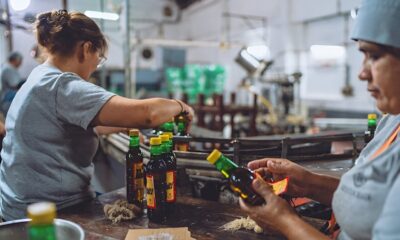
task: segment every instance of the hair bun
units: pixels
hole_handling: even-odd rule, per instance
[[[53,22],[57,23],[58,26],[64,27],[68,25],[70,18],[70,16],[67,10],[57,10],[59,11],[54,11],[52,15],[53,15],[52,18]]]
[[[38,25],[44,28],[44,30],[49,32],[50,31],[52,27],[51,20],[51,12],[47,12],[49,13],[41,14],[38,16]]]
[[[71,56],[74,52],[77,45],[82,41],[92,42],[90,51],[99,51],[102,55],[107,49],[107,43],[100,29],[97,25],[96,22],[82,13],[76,12],[68,12],[65,10],[54,10],[52,11],[43,13],[38,15],[37,17],[35,29],[37,39],[39,44],[47,50],[49,54],[57,54],[61,56]]]

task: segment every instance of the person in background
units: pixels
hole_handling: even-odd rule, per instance
[[[35,28],[38,43],[46,50],[47,61],[32,70],[26,82],[18,92],[10,107],[6,121],[6,133],[1,154],[3,160],[0,167],[0,209],[2,218],[8,221],[25,217],[27,204],[40,201],[50,201],[56,203],[58,210],[95,198],[95,194],[90,184],[93,171],[92,160],[98,146],[98,134],[104,131],[104,127],[132,128],[151,128],[162,124],[177,115],[186,113],[190,121],[194,116],[193,108],[178,100],[156,98],[137,100],[118,96],[87,81],[90,76],[105,59],[107,50],[107,43],[104,36],[95,22],[82,13],[61,10],[43,13],[38,15]]]
[[[297,197],[307,197],[332,206],[336,220],[341,227],[337,237],[341,239],[400,239],[400,125],[400,0],[364,0],[358,12],[352,38],[358,42],[359,50],[365,55],[359,75],[360,80],[367,82],[367,89],[376,100],[376,104],[379,110],[387,114],[380,121],[377,127],[375,136],[362,151],[354,167],[342,176],[340,180],[332,177],[317,174],[309,171],[286,159],[263,159],[250,162],[248,166],[262,175],[271,175],[277,180],[289,176],[288,194]],[[290,239],[329,239],[327,237],[300,218],[285,200],[274,195],[269,186],[259,178],[253,182],[253,187],[266,201],[266,205],[253,207],[241,202],[242,209],[262,227],[273,226]]]
[[[18,68],[21,66],[23,58],[19,52],[11,52],[8,57],[8,62],[3,64],[1,68],[0,76],[1,80],[0,105],[2,112],[5,118],[12,101],[15,97],[16,93],[22,82],[22,80],[18,72]]]

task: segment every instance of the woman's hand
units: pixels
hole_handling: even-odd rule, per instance
[[[183,112],[186,112],[187,114],[186,116],[189,121],[191,122],[193,120],[194,116],[194,112],[193,108],[186,104],[181,101],[180,101],[182,105],[183,109]]]
[[[175,101],[176,101],[181,105],[182,109],[181,113],[185,114],[184,115],[184,117],[187,122],[186,127],[186,131],[189,132],[190,132],[191,123],[192,123],[194,116],[194,112],[193,108],[183,102],[179,100],[175,99]]]
[[[283,179],[287,177],[289,178],[289,183],[287,191],[287,194],[294,197],[306,197],[309,192],[309,186],[308,182],[311,181],[311,177],[312,173],[307,170],[299,165],[292,162],[286,159],[270,158],[263,158],[265,159],[256,160],[248,163],[248,167],[253,170],[260,174],[264,179],[268,178],[274,181],[278,181]]]
[[[240,198],[240,206],[258,225],[264,229],[272,227],[281,231],[285,226],[286,219],[293,217],[297,217],[296,213],[290,205],[283,199],[273,193],[270,185],[260,178],[256,178],[252,184],[253,189],[262,197],[265,199],[266,204],[259,206],[252,206],[248,205]]]
[[[274,228],[284,234],[288,240],[296,239],[321,240],[328,240],[329,238],[307,223],[302,220],[296,213],[292,207],[284,200],[273,193],[269,184],[268,184],[260,178],[256,178],[252,184],[253,189],[266,200],[266,204],[259,206],[249,206],[240,198],[240,206],[258,225],[264,229],[267,228]]]

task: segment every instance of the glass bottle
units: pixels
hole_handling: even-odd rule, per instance
[[[126,179],[127,201],[134,204],[143,209],[144,195],[144,178],[143,159],[143,155],[140,149],[139,130],[133,129],[129,131],[130,138],[129,149],[126,155]]]
[[[172,150],[172,145],[170,140],[170,136],[168,134],[164,134],[160,136],[162,141],[163,150],[164,158],[166,165],[167,169],[166,174],[166,194],[167,210],[168,216],[172,216],[174,212],[174,208],[176,200],[177,194],[177,180],[176,182],[177,176],[177,164],[176,157]]]
[[[54,224],[54,220],[56,216],[56,207],[54,203],[46,202],[40,202],[32,204],[27,207],[27,215],[31,220],[28,225],[28,234],[30,240],[56,240],[56,232]]]
[[[166,221],[166,171],[167,167],[162,155],[161,139],[158,137],[154,137],[150,139],[150,159],[145,168],[146,175],[147,207],[147,213],[149,220],[154,221],[152,222],[162,223]]]
[[[265,203],[264,199],[255,192],[252,187],[252,183],[256,176],[255,172],[254,172],[249,169],[244,167],[240,167],[235,163],[228,158],[224,156],[221,152],[216,149],[207,157],[207,160],[217,168],[225,177],[229,179],[229,183],[232,190],[236,193],[246,202],[252,205],[260,205]]]

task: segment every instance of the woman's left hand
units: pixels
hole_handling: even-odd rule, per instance
[[[274,228],[280,230],[285,228],[285,220],[293,216],[297,216],[295,212],[291,206],[283,199],[273,193],[270,185],[260,178],[256,178],[252,184],[253,189],[266,201],[266,204],[259,206],[252,206],[247,204],[240,198],[240,206],[260,227],[265,228]]]

